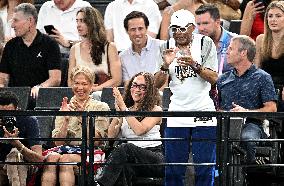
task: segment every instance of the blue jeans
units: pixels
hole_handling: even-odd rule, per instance
[[[184,138],[188,139],[192,137],[194,139],[216,139],[216,127],[204,127],[182,128],[183,127],[175,128],[169,127],[165,129],[165,138]],[[165,141],[165,158],[167,163],[187,163],[189,155],[190,149],[190,145],[188,140],[183,141]],[[216,146],[215,142],[207,141],[192,141],[192,145],[193,163],[216,163]],[[165,171],[165,186],[184,186],[184,179],[186,168],[186,166],[166,166]],[[195,166],[195,182],[196,186],[210,186],[214,184],[214,176],[215,166]]]
[[[262,125],[261,124],[247,123],[243,126],[241,134],[241,140],[258,139],[263,139],[267,138],[267,136],[263,129]],[[255,158],[256,148],[259,144],[259,142],[241,142],[241,145],[247,153],[247,163],[255,163]]]

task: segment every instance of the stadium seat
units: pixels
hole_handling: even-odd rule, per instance
[[[30,93],[31,89],[30,87],[2,87],[1,86],[0,91],[10,91],[14,93],[18,96],[19,100],[19,106],[18,104],[19,109],[24,110],[28,109],[27,108],[30,97]]]
[[[239,34],[240,33],[241,21],[243,20],[231,20],[230,23],[229,31],[234,33]]]
[[[115,110],[115,106],[114,104],[115,100],[113,95],[113,91],[111,87],[106,87],[108,88],[103,88],[101,96],[101,101],[106,103],[108,104],[110,109],[113,110]],[[124,87],[119,87],[119,90],[123,96],[124,91]]]
[[[73,95],[72,88],[70,87],[50,87],[46,88],[40,88],[39,91],[38,98],[36,102],[36,106],[35,110],[59,110],[62,102],[63,97],[68,97],[70,101],[70,99]]]

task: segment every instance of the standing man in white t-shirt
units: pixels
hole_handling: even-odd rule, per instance
[[[77,29],[76,19],[76,15],[79,10],[84,7],[91,7],[90,3],[86,1],[80,0],[52,0],[50,1],[46,1],[41,7],[39,11],[38,18],[37,27],[42,33],[46,33],[44,26],[49,25],[53,25],[55,29],[53,30],[54,34],[48,34],[52,37],[60,44],[61,53],[67,53],[67,58],[69,55],[69,50],[72,46],[75,41],[79,41],[79,35]]]
[[[104,17],[104,23],[106,28],[107,34],[107,38],[109,42],[115,42],[117,47],[118,51],[123,51],[131,46],[131,42],[125,29],[123,25],[124,18],[132,11],[140,11],[146,14],[149,20],[149,26],[147,32],[151,37],[156,38],[159,31],[161,20],[161,15],[157,4],[152,0],[114,0],[113,2],[109,3],[106,9]]]
[[[182,9],[174,13],[171,18],[170,28],[173,33],[173,36],[177,47],[165,50],[163,58],[164,62],[159,71],[155,74],[156,86],[161,87],[170,75],[169,87],[172,93],[171,100],[168,111],[216,111],[212,100],[209,96],[211,85],[216,83],[218,77],[217,70],[218,64],[216,48],[213,41],[209,37],[193,33],[196,24],[193,14],[186,10]],[[165,138],[205,139],[216,140],[216,125],[217,123],[215,118],[204,117],[200,118],[196,117],[192,118],[174,117],[170,117],[167,121],[167,127],[165,130]],[[190,150],[192,151],[194,163],[214,163],[216,158],[216,146],[214,142],[210,141],[192,141],[192,149],[190,149],[190,145],[188,140],[182,141],[165,141],[165,154],[167,163],[187,163]],[[167,166],[165,173],[165,186],[184,186],[183,178],[185,174],[186,166]],[[195,182],[197,186],[209,186],[214,184],[214,166],[195,166],[195,173],[196,177]]]

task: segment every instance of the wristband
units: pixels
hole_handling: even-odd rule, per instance
[[[193,63],[195,64],[190,65],[190,66],[195,73],[200,74],[201,70],[202,72],[202,67],[199,63],[195,62]]]
[[[71,48],[73,46],[74,42],[75,41],[69,40],[68,39],[69,46],[66,48]]]
[[[160,71],[167,74],[168,72],[169,74],[169,69],[164,68],[163,64],[160,68]]]
[[[22,145],[19,151],[21,153],[22,153],[25,147],[22,143]]]

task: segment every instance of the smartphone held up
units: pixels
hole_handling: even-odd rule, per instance
[[[50,35],[54,35],[56,34],[52,31],[56,29],[55,28],[53,25],[45,25],[44,28],[47,34]]]

